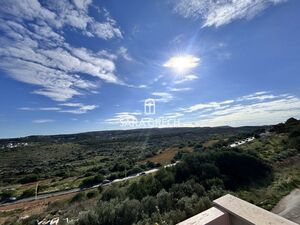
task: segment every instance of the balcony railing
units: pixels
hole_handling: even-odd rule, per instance
[[[177,225],[297,225],[297,224],[282,217],[254,205],[229,194],[228,194],[224,196],[217,199],[213,202],[214,207],[211,208],[184,221]]]

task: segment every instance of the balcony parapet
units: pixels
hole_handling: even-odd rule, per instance
[[[214,207],[211,208],[184,221],[179,223],[178,225],[297,225],[297,224],[284,218],[280,216],[263,209],[248,202],[228,194],[213,201]]]

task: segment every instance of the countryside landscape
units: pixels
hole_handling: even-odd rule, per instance
[[[300,0],[79,0],[0,0],[0,225],[295,225],[300,224],[300,85]]]
[[[139,130],[94,132],[70,135],[36,136],[14,139],[1,139],[1,201],[7,203],[0,206],[2,224],[32,224],[45,218],[61,218],[61,224],[67,224],[67,219],[75,224],[175,224],[210,207],[211,201],[227,193],[233,193],[242,198],[268,210],[272,210],[282,197],[300,185],[300,164],[300,121],[290,117],[286,122],[272,126],[248,127],[182,128],[149,129]],[[65,193],[43,199],[33,198],[24,202],[18,200],[34,197],[48,193],[57,193],[78,188],[75,193]],[[230,147],[230,144],[238,142],[249,137],[255,137],[253,141],[244,143],[236,147]],[[15,145],[19,143],[25,143],[29,145],[9,148],[10,144]],[[143,173],[154,168],[159,170],[149,174]],[[123,181],[124,176],[133,178]],[[176,164],[168,167],[172,163]]]

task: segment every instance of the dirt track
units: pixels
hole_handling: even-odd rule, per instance
[[[296,189],[295,189],[288,195],[281,199],[279,203],[273,208],[272,212],[277,214],[298,224],[300,224],[300,189],[298,188]]]
[[[32,201],[18,203],[13,205],[0,206],[0,212],[9,211],[18,209],[22,209],[22,211],[19,215],[19,217],[27,215],[31,215],[41,213],[47,207],[49,203],[61,200],[68,199],[69,199],[77,193],[72,193],[68,194],[59,196],[54,196],[49,198]],[[9,218],[3,217],[1,218],[0,219],[0,224],[1,224]]]

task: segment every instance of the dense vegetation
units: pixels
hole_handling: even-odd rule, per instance
[[[269,132],[265,132],[265,127],[257,129],[243,128],[239,129],[225,128],[215,128],[214,132],[207,128],[203,128],[207,134],[200,132],[201,128],[191,129],[160,130],[160,134],[150,138],[143,154],[150,151],[153,142],[158,143],[158,151],[168,147],[176,140],[176,146],[183,151],[178,151],[174,158],[178,163],[172,167],[162,168],[157,172],[151,175],[143,175],[127,181],[79,193],[70,199],[52,203],[47,208],[44,213],[36,215],[24,220],[20,221],[17,216],[9,220],[6,224],[34,224],[35,219],[50,218],[56,216],[78,219],[75,223],[79,225],[109,225],[120,224],[124,225],[137,224],[161,225],[166,224],[175,224],[200,212],[210,207],[213,200],[227,193],[231,193],[262,207],[269,210],[285,195],[300,184],[300,121],[292,118],[283,123],[273,126]],[[136,173],[146,168],[150,168],[154,166],[152,162],[140,163],[145,158],[140,155],[131,158],[134,162],[130,168],[125,154],[120,159],[120,163],[116,160],[110,162],[107,170],[109,174],[126,173]],[[90,174],[84,176],[80,183],[82,187],[90,186],[101,181],[111,175],[102,173],[103,168],[90,170]],[[229,148],[229,143],[255,134],[256,140],[236,148]],[[122,142],[124,146],[136,143],[132,135],[131,142]],[[24,182],[28,179],[39,179],[39,178],[27,176]],[[184,151],[186,146],[193,149],[193,151]],[[97,164],[90,168],[99,168]],[[119,140],[115,135],[114,140]],[[154,155],[159,153],[153,151]],[[183,134],[188,131],[188,135]],[[119,141],[115,145],[120,145]]]
[[[250,155],[238,152],[218,151],[210,151],[207,153],[193,153],[185,155],[180,163],[172,168],[162,169],[153,176],[146,176],[124,188],[108,188],[103,192],[95,210],[89,213],[82,218],[79,223],[81,225],[93,224],[102,225],[122,224],[127,225],[135,223],[140,224],[153,224],[156,222],[163,224],[173,224],[204,210],[211,206],[211,200],[221,196],[225,190],[235,190],[238,188],[249,185],[262,179],[265,179],[271,175],[271,168],[261,160]]]
[[[0,140],[0,199],[4,199],[10,196],[21,196],[26,191],[27,195],[32,192],[35,186],[26,185],[39,180],[39,192],[55,191],[70,188],[91,186],[102,180],[98,178],[102,178],[112,180],[134,174],[159,166],[159,163],[152,162],[148,162],[147,158],[155,156],[166,149],[171,147],[180,149],[184,149],[184,146],[200,146],[207,141],[211,139],[217,138],[221,140],[247,135],[261,127],[242,127],[238,128],[222,127],[217,128],[204,128],[150,129],[119,131],[108,131],[66,135],[42,136],[32,136],[23,138],[11,139],[4,139]],[[18,143],[27,143],[27,146],[20,146],[13,148],[7,148],[10,143],[14,145]],[[162,163],[170,163],[168,160]]]
[[[235,191],[246,190],[250,187],[254,187],[261,186],[272,181],[273,175],[271,164],[291,156],[299,154],[300,150],[300,122],[294,119],[289,119],[286,123],[273,127],[272,131],[278,134],[287,134],[287,139],[280,144],[284,147],[289,147],[282,150],[283,152],[274,152],[273,157],[271,161],[263,155],[259,156],[258,151],[237,149],[230,150],[222,148],[218,148],[204,151],[202,150],[192,153],[181,154],[180,163],[172,168],[162,169],[153,176],[147,176],[125,187],[119,188],[112,187],[105,190],[102,194],[97,204],[95,209],[86,214],[79,220],[78,224],[81,225],[93,224],[97,225],[130,224],[175,224],[204,210],[211,206],[211,201],[229,191]],[[284,151],[291,152],[289,148],[296,149],[283,158]]]

